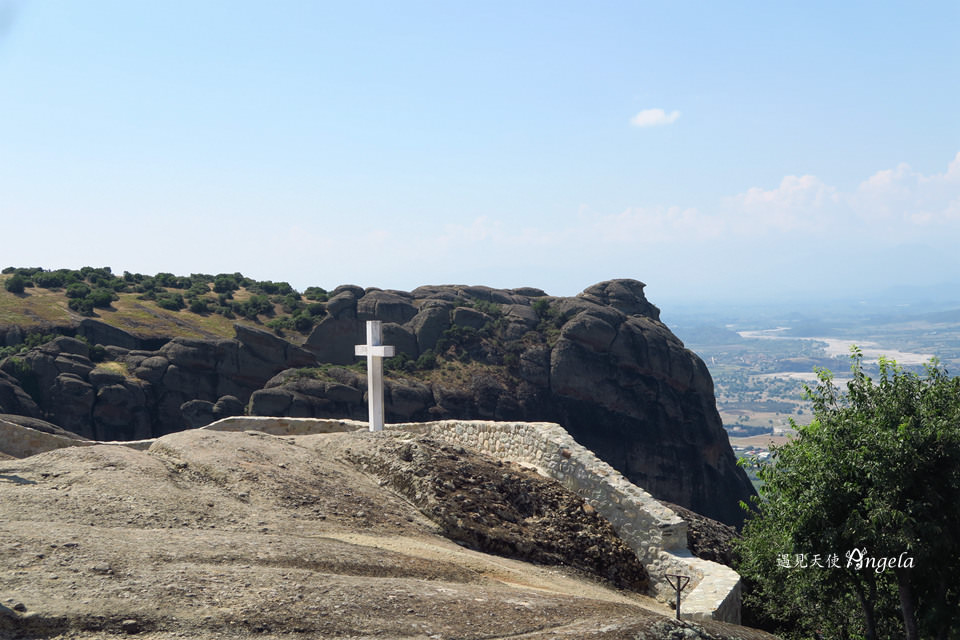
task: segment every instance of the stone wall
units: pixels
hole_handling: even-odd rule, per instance
[[[671,602],[675,592],[666,579],[666,574],[677,573],[690,576],[691,580],[682,598],[681,613],[684,618],[711,619],[740,623],[740,576],[727,566],[694,557],[686,548],[686,524],[679,516],[578,443],[560,425],[549,423],[522,423],[448,420],[436,422],[387,425],[388,429],[403,429],[469,447],[494,457],[531,466],[544,476],[553,478],[582,497],[613,525],[619,535],[635,552],[645,566],[658,594]]]

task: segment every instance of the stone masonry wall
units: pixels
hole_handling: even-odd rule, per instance
[[[681,611],[683,618],[712,619],[740,623],[740,579],[737,573],[724,565],[694,557],[686,548],[686,524],[680,517],[577,442],[559,425],[551,423],[520,423],[446,420],[437,422],[388,425],[387,428],[408,430],[472,448],[493,457],[531,466],[544,476],[553,478],[582,497],[613,525],[618,534],[634,551],[644,564],[658,594],[671,601],[675,593],[665,577],[669,573],[678,573],[692,577],[682,597]]]

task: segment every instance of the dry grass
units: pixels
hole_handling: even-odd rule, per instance
[[[161,337],[174,335],[186,337],[207,338],[215,337],[230,338],[234,336],[233,325],[239,320],[232,320],[217,314],[195,314],[185,310],[173,311],[160,308],[150,301],[139,300],[136,293],[122,293],[113,304],[114,310],[96,310],[97,319],[142,338]],[[254,324],[247,321],[241,321],[245,324]]]
[[[95,367],[95,371],[106,372],[117,374],[127,377],[131,377],[127,364],[123,362],[111,361],[109,362],[104,362],[99,364]]]
[[[74,315],[67,306],[67,300],[62,290],[58,291],[52,291],[40,288],[27,288],[24,294],[14,294],[6,290],[4,285],[11,275],[0,275],[0,325],[18,325],[24,328],[28,328],[69,324]]]
[[[153,338],[175,336],[199,338],[232,338],[235,334],[233,327],[236,323],[257,327],[258,323],[243,318],[229,319],[217,314],[195,314],[186,310],[172,311],[161,308],[151,301],[139,300],[136,293],[121,293],[110,309],[95,309],[93,318],[142,338]],[[26,289],[24,294],[14,294],[6,290],[3,284],[11,275],[0,275],[0,325],[17,325],[26,330],[75,324],[84,317],[69,309],[68,300],[63,289],[50,290],[36,287]],[[246,291],[237,292],[236,299],[241,300],[250,296]]]

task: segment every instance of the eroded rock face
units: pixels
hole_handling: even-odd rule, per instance
[[[426,374],[415,367],[387,373],[385,404],[388,422],[459,418],[558,422],[615,468],[655,495],[721,521],[736,524],[743,520],[738,503],[754,491],[737,465],[716,409],[712,380],[703,362],[683,345],[659,319],[659,310],[643,296],[644,284],[633,280],[615,280],[596,284],[574,298],[551,297],[536,289],[497,290],[486,287],[423,286],[404,296],[375,290],[360,296],[355,289],[343,290],[331,300],[336,311],[314,330],[304,346],[323,361],[346,365],[357,362],[351,346],[364,340],[363,320],[379,319],[412,334],[416,344],[399,336],[392,342],[412,359],[429,351],[441,356],[449,375]],[[365,418],[365,380],[335,380],[358,391],[353,397],[333,403],[323,390],[304,391],[303,372],[289,371],[272,381],[269,391],[255,394],[249,410],[254,414]],[[376,311],[385,299],[395,306],[389,315],[377,318]],[[332,382],[336,375],[324,372],[319,378]],[[395,321],[410,316],[403,325]]]
[[[448,418],[559,422],[585,446],[655,496],[732,525],[743,521],[739,503],[754,492],[745,474],[738,468],[716,409],[712,380],[703,362],[659,321],[659,310],[645,298],[641,281],[613,280],[596,284],[575,297],[552,297],[534,288],[505,290],[461,285],[424,286],[408,293],[344,285],[331,292],[323,318],[300,347],[262,330],[238,326],[236,340],[172,339],[155,352],[111,347],[110,356],[125,368],[125,381],[93,364],[85,343],[62,337],[22,357],[35,385],[28,396],[9,362],[0,367],[8,375],[0,379],[0,409],[45,418],[87,437],[131,437],[132,433],[158,435],[202,424],[226,413],[215,408],[225,396],[233,397],[253,415],[366,419],[366,380],[353,347],[365,341],[365,320],[384,321],[384,343],[394,345],[401,357],[386,374],[386,421],[405,422]]]
[[[281,370],[318,364],[312,354],[268,332],[237,325],[236,340],[210,340],[174,337],[156,351],[130,350],[113,344],[109,351],[112,361],[103,364],[90,361],[90,347],[83,341],[68,337],[60,337],[15,359],[9,358],[0,363],[0,411],[45,419],[84,437],[99,440],[123,440],[144,439],[203,425],[222,417],[241,415],[250,396]]]

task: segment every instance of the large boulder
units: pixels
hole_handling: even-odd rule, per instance
[[[372,291],[362,297],[357,304],[357,316],[360,321],[375,320],[399,324],[404,324],[413,318],[418,311],[411,301],[410,294],[400,294],[396,292],[380,291]]]
[[[35,418],[39,418],[42,413],[33,398],[22,388],[19,379],[0,369],[0,413],[13,414]]]
[[[152,436],[151,419],[147,408],[145,384],[135,379],[122,379],[98,388],[93,409],[94,433],[97,440],[130,440],[145,439]]]
[[[95,439],[96,435],[92,427],[92,411],[96,396],[94,387],[75,374],[69,373],[64,373],[57,375],[50,391],[53,406],[51,421],[66,429],[84,437]]]
[[[491,319],[488,315],[479,311],[466,307],[458,307],[453,312],[452,318],[453,324],[462,327],[467,327],[478,330],[484,327]]]
[[[655,320],[659,320],[659,309],[646,299],[644,293],[645,284],[636,280],[620,279],[596,284],[584,290],[578,297],[601,305],[610,307],[628,315],[637,315],[649,317]]]
[[[249,354],[258,359],[274,366],[282,364],[282,368],[310,366],[316,364],[314,357],[308,352],[267,331],[236,324],[234,328],[236,335],[236,339]]]
[[[450,311],[452,307],[447,304],[435,304],[424,306],[408,325],[416,337],[418,348],[420,352],[434,349],[443,333],[450,327]]]
[[[357,362],[354,346],[365,342],[365,334],[364,325],[355,318],[348,315],[336,317],[329,315],[316,325],[305,342],[304,347],[314,355],[318,362],[324,362],[345,365]]]
[[[138,349],[144,346],[142,341],[131,334],[121,329],[91,318],[82,319],[77,328],[77,335],[84,337],[89,344],[122,347],[129,349]],[[166,340],[160,340],[161,344]]]

